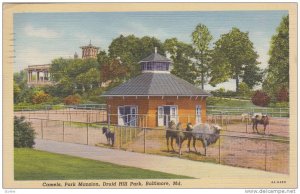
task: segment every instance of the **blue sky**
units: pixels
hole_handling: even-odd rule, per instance
[[[99,46],[103,50],[107,50],[112,40],[122,34],[127,35],[133,34],[140,37],[145,36],[154,36],[163,41],[168,38],[176,37],[178,39],[187,43],[191,43],[191,34],[197,24],[201,23],[206,25],[213,36],[213,42],[219,39],[220,35],[229,32],[232,27],[238,27],[240,30],[249,32],[250,39],[254,44],[255,49],[258,53],[262,69],[267,67],[269,45],[271,38],[280,22],[283,16],[289,13],[283,10],[281,11],[242,11],[176,12],[101,12],[93,13],[89,12],[83,13],[18,13],[14,15],[15,49],[15,55],[14,72],[19,71],[25,68],[29,65],[50,63],[52,59],[59,57],[72,57],[76,51],[81,56],[80,46],[87,45],[91,39],[93,45]],[[230,90],[235,83],[231,81],[227,83],[218,85]]]

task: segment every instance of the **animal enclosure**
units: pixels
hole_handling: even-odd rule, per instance
[[[69,118],[63,111],[53,112],[49,112],[49,120],[46,113],[36,111],[29,113],[22,113],[22,115],[26,117],[27,121],[30,121],[37,134],[37,138],[74,143],[85,144],[96,146],[102,146],[114,149],[119,149],[150,154],[155,154],[173,157],[179,157],[192,160],[216,163],[233,166],[257,169],[288,174],[289,172],[289,151],[288,126],[288,119],[284,118],[272,118],[270,124],[269,129],[266,135],[258,134],[252,132],[251,125],[247,125],[248,131],[245,130],[247,126],[243,122],[232,119],[228,124],[223,123],[222,129],[218,140],[213,144],[208,146],[206,156],[203,155],[204,151],[202,144],[198,139],[196,142],[197,153],[191,145],[191,153],[187,149],[187,140],[184,141],[182,147],[182,155],[179,156],[175,138],[173,143],[174,147],[174,151],[168,151],[166,141],[166,128],[155,128],[124,126],[110,125],[115,134],[115,143],[113,147],[108,144],[105,136],[102,132],[102,127],[107,126],[106,115],[106,111],[83,111],[74,110],[69,112]],[[209,120],[209,122],[222,124],[218,119],[213,121]],[[20,116],[21,113],[14,114]],[[259,125],[259,130],[263,127]],[[183,127],[187,127],[184,123]]]

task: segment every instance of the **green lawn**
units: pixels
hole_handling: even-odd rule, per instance
[[[156,179],[187,178],[191,178],[184,176],[170,174],[154,171],[124,166],[103,162],[64,155],[51,153],[32,149],[22,148],[14,148],[14,167],[15,180],[65,180],[76,179],[74,180],[83,179]]]
[[[257,106],[253,104],[250,100],[242,100],[233,98],[229,98],[213,97],[209,97],[207,100],[207,106],[217,106],[240,107],[246,108],[251,107],[257,107]]]

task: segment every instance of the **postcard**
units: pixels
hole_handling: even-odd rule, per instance
[[[208,188],[283,189],[287,192],[294,192],[297,187],[297,68],[297,3],[47,3],[3,3],[3,10],[3,187],[7,189],[28,188],[95,188]]]

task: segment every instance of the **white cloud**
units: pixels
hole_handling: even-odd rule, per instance
[[[15,62],[14,70],[15,72],[19,71],[28,67],[28,65],[33,65],[50,64],[53,59],[61,57],[66,58],[72,58],[74,53],[70,53],[66,51],[58,50],[52,50],[49,52],[44,52],[41,50],[37,48],[35,48],[29,47],[31,48],[26,48],[21,51],[16,55]]]
[[[143,36],[153,36],[160,39],[163,39],[171,35],[161,28],[157,27],[158,28],[149,27],[141,23],[135,22],[128,22],[125,28],[123,28],[119,29],[119,33],[124,35],[125,36],[133,34],[140,37]]]
[[[26,25],[28,26],[25,26],[24,31],[27,36],[43,38],[56,38],[62,35],[60,34],[62,33],[59,33],[55,31],[44,27],[45,28],[35,28],[30,25]]]

